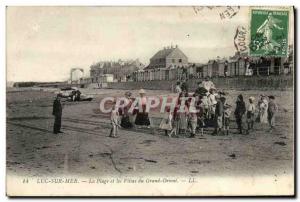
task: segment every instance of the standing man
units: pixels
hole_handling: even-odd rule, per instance
[[[275,97],[271,95],[272,96],[269,96],[268,114],[268,120],[270,127],[270,131],[271,133],[274,128],[275,126],[275,116],[278,111],[278,107],[275,101]]]
[[[236,108],[234,113],[235,115],[236,121],[238,128],[240,134],[243,134],[243,115],[245,114],[246,110],[245,102],[243,100],[243,96],[240,94],[237,98],[236,104]]]
[[[215,110],[215,118],[214,116],[215,120],[213,121],[215,121],[214,125],[215,129],[212,135],[220,135],[220,132],[222,132],[223,123],[221,122],[223,122],[224,106],[226,100],[225,97],[220,97],[220,95],[217,95],[216,98],[217,102]]]
[[[54,123],[53,132],[55,134],[59,133],[63,133],[61,130],[60,132],[61,126],[62,109],[62,105],[60,100],[61,96],[60,92],[56,97],[53,103],[53,110],[52,115],[54,115],[55,119]]]

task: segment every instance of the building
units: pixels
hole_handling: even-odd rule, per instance
[[[104,82],[102,75],[109,75],[108,78],[109,76],[108,82],[110,82],[111,78],[112,75],[113,77],[113,81],[111,82],[123,82],[129,80],[133,72],[136,71],[143,69],[145,67],[143,63],[142,63],[137,59],[135,60],[126,60],[128,61],[118,60],[117,62],[107,61],[102,61],[97,63],[90,66],[90,75],[92,83],[95,83]]]
[[[188,65],[188,57],[179,49],[177,45],[174,47],[166,47],[161,50],[160,50],[150,59],[150,63],[146,68],[146,69],[165,68],[171,69],[172,68],[176,68],[187,67]]]

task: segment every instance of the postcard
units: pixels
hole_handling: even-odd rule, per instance
[[[162,197],[170,196],[295,196],[295,112],[294,19],[294,6],[224,6],[62,6],[7,6],[6,14],[6,192],[9,197],[22,196],[92,196],[104,197],[127,196],[139,197],[150,196]]]

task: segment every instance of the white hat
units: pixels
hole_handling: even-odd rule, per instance
[[[256,99],[252,96],[248,98],[250,99],[249,100],[255,101],[254,100]]]
[[[145,94],[146,93],[144,89],[140,89],[139,92],[139,94]]]

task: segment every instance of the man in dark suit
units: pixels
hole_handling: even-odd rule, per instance
[[[54,115],[55,119],[54,123],[53,132],[54,134],[63,133],[59,130],[61,129],[61,125],[62,109],[62,105],[60,100],[61,96],[61,94],[57,94],[57,95],[53,103],[53,110],[52,115]]]
[[[217,102],[215,112],[215,129],[213,133],[213,135],[220,135],[220,132],[222,132],[223,122],[224,104],[226,100],[225,97],[220,97],[222,96],[218,95],[216,97]]]

